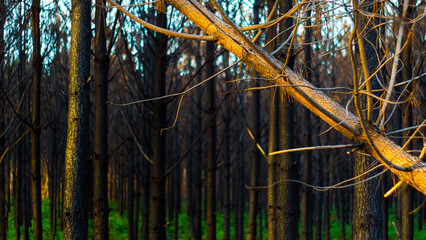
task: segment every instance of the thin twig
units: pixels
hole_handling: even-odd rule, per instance
[[[308,147],[304,147],[298,148],[288,149],[276,151],[269,153],[269,156],[281,154],[285,153],[302,151],[315,150],[335,149],[342,148],[357,148],[363,145],[359,144],[346,144],[344,145],[324,145]]]
[[[396,52],[394,60],[392,67],[391,75],[389,85],[385,99],[386,99],[388,102],[392,94],[395,83],[396,75],[396,71],[398,66],[399,58],[401,52],[401,48],[403,33],[404,26],[403,22],[401,22],[399,28],[397,43],[395,51]],[[380,125],[380,129],[382,129],[383,128],[384,118],[385,111],[388,104],[389,103],[385,102],[384,103],[380,111],[377,121],[381,121]],[[408,4],[408,0],[405,0],[403,6],[403,12],[402,17],[404,17],[407,9]],[[408,38],[407,41],[408,43]]]
[[[140,24],[149,29],[172,37],[177,37],[187,39],[203,41],[214,41],[217,39],[216,38],[212,36],[198,35],[182,33],[171,31],[167,29],[161,28],[155,25],[149,23],[137,17],[112,0],[108,0],[108,2],[118,9],[121,12]]]

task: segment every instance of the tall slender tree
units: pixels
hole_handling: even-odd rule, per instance
[[[6,240],[7,234],[7,218],[6,195],[6,189],[5,166],[5,158],[0,159],[0,240]],[[4,63],[5,55],[4,48],[5,50],[4,30],[4,26],[6,18],[5,13],[6,15],[6,7],[4,1],[0,1],[0,79],[4,80]],[[5,117],[5,108],[3,96],[1,98],[2,103],[0,106],[0,115]],[[0,120],[0,132],[3,132],[5,129],[5,124],[3,120]],[[2,133],[0,136],[0,146],[4,146],[5,139]],[[3,80],[0,84],[0,88],[3,88]]]
[[[277,185],[276,215],[277,219],[277,230],[276,234],[278,239],[298,239],[298,223],[299,209],[298,186],[296,183],[286,182],[282,182]],[[279,102],[277,123],[278,129],[277,139],[279,149],[291,149],[294,145],[294,140],[293,105],[286,94],[281,89],[277,91]],[[285,179],[297,179],[297,168],[296,161],[293,154],[285,153],[287,154],[280,154],[277,159],[277,181]],[[279,32],[282,32],[279,38],[279,42],[285,42],[288,38],[293,37],[288,29],[292,29],[293,22],[292,18],[289,18],[279,25]],[[278,58],[288,65],[288,67],[293,68],[294,62],[294,58],[291,44],[280,52]],[[280,13],[285,14],[293,7],[292,1],[281,1],[279,7]]]
[[[275,183],[276,179],[276,156],[268,156],[267,177],[267,183],[271,186],[267,190],[267,213],[268,235],[268,240],[273,240],[277,239],[276,232],[276,188],[273,184]],[[269,95],[269,117],[268,150],[269,153],[278,150],[277,141],[276,139],[278,138],[276,131],[277,127],[277,117],[278,109],[277,111],[278,103],[277,94],[278,88],[271,88]],[[266,40],[271,41],[268,46],[268,51],[271,52],[275,51],[276,42],[275,38],[277,29],[275,25],[270,27],[266,31]],[[276,15],[273,5],[275,1],[271,0],[267,0],[268,13],[273,19]]]
[[[106,48],[105,23],[106,14],[105,9],[105,0],[96,0],[95,29],[94,60],[95,102],[94,143],[93,172],[93,209],[94,231],[94,240],[108,239],[108,218],[109,212],[107,191],[108,167],[108,114],[107,110],[108,88],[109,57]]]
[[[207,84],[207,93],[208,117],[209,121],[207,130],[208,134],[207,172],[207,189],[206,210],[207,214],[206,225],[207,240],[216,240],[216,168],[216,115],[216,87],[215,78],[209,80]],[[206,76],[209,77],[214,75],[215,66],[215,51],[216,45],[212,42],[207,42],[205,47],[206,65]]]
[[[382,212],[380,190],[376,187],[379,186],[377,177],[361,184],[355,185],[353,198],[352,235],[354,239],[382,239]],[[378,67],[379,61],[376,53],[379,46],[377,31],[373,31],[375,19],[364,16],[355,11],[355,24],[356,28],[354,34],[356,34],[358,41],[356,49],[358,52],[355,64],[356,66],[357,85],[353,88],[358,88],[374,71]],[[357,152],[354,156],[354,174],[357,176],[366,172],[371,164],[372,159],[361,153]],[[378,116],[378,111],[372,109],[371,98],[362,98],[357,107],[363,109],[367,109],[361,118],[370,125]],[[366,7],[360,6],[364,11],[371,13],[372,16],[378,12],[378,5],[371,1],[362,2]],[[376,78],[372,78],[371,82],[366,84],[366,90],[371,92],[380,88]],[[377,174],[379,170],[376,170],[355,181],[361,181],[370,176]],[[355,8],[360,5],[358,0],[353,1]]]
[[[223,240],[227,240],[231,239],[231,233],[230,229],[231,221],[231,176],[231,151],[230,147],[231,141],[231,102],[232,102],[231,98],[228,94],[226,97],[226,101],[224,117],[225,121],[224,134],[225,138],[224,169],[224,176],[225,180],[224,187],[224,204],[223,202],[224,208],[224,235]],[[227,51],[224,55],[224,63],[229,65],[229,54]],[[231,75],[230,71],[226,71],[225,75],[225,79],[231,79]],[[226,85],[226,91],[228,90],[229,85]]]
[[[151,134],[152,134],[152,157],[153,161],[151,177],[151,182],[150,215],[151,219],[150,234],[150,239],[157,240],[163,240],[166,238],[165,231],[165,193],[165,185],[166,181],[165,171],[166,157],[165,153],[166,143],[166,135],[164,131],[162,134],[161,129],[165,126],[166,118],[166,103],[162,100],[158,100],[153,106],[153,118]],[[156,32],[155,48],[154,97],[159,97],[165,95],[165,88],[167,45],[167,36]],[[167,28],[166,2],[163,0],[157,2],[157,12],[156,23],[158,27]]]
[[[31,170],[32,200],[33,222],[34,225],[33,230],[33,236],[35,240],[41,240],[43,236],[41,205],[41,185],[40,162],[40,97],[42,65],[40,35],[40,0],[33,0],[31,9],[32,13],[32,19],[31,23],[32,27],[33,49],[32,61],[33,69],[33,80],[32,111],[31,140],[31,147],[32,151],[31,156]]]
[[[404,25],[402,37],[402,42],[405,46],[402,50],[400,59],[402,60],[402,71],[398,74],[399,82],[403,82],[413,78],[413,74],[414,62],[412,54],[413,50],[413,38],[409,36],[411,33],[410,27],[412,26],[412,23],[407,23],[414,18],[415,7],[415,1],[411,0],[407,0],[405,1],[400,1],[400,6],[402,10],[402,21],[400,24]],[[400,196],[401,200],[401,234],[402,240],[412,240],[414,237],[414,217],[412,213],[414,206],[414,189],[410,186],[406,186],[403,190]],[[409,127],[413,125],[413,117],[414,113],[413,104],[414,83],[409,83],[409,85],[403,87],[407,88],[401,91],[404,98],[411,100],[407,103],[402,105],[401,124],[402,129]],[[407,142],[408,137],[413,133],[411,131],[407,131],[403,134],[407,137],[400,143],[407,144],[406,149],[413,149],[413,141]],[[403,2],[409,2],[407,4]]]
[[[305,186],[302,190],[302,196],[301,202],[302,206],[301,211],[302,239],[307,240],[312,239],[312,218],[313,208],[314,204],[312,204],[312,192],[310,188]],[[311,60],[312,62],[311,51],[312,37],[311,16],[311,6],[308,6],[308,9],[306,13],[306,25],[304,29],[305,33],[304,60],[305,77],[308,81],[312,82],[312,67]],[[312,180],[312,165],[313,160],[311,151],[306,151],[304,155],[306,160],[303,163],[303,181],[306,183],[310,183]],[[305,128],[305,142],[306,146],[312,146],[312,132],[311,112],[307,109],[305,109],[304,116],[304,125],[308,127]],[[320,225],[315,227],[321,229]]]
[[[249,212],[249,220],[247,234],[247,240],[252,240],[256,239],[256,232],[257,226],[256,222],[258,207],[258,189],[254,188],[250,189]],[[255,134],[255,140],[256,142],[260,141],[260,91],[258,90],[253,92],[253,102],[254,116],[253,130]],[[259,151],[255,145],[253,147],[253,154],[251,164],[251,187],[257,187],[259,180],[259,165],[261,156]],[[261,2],[257,0],[258,1],[254,1],[253,20],[254,25],[259,23],[259,18],[260,6]],[[260,83],[257,81],[255,82],[256,87],[260,87]],[[256,74],[253,70],[253,75],[256,76]]]
[[[65,159],[65,173],[64,206],[63,215],[65,224],[64,231],[64,239],[68,240],[87,239],[88,215],[87,183],[89,164],[89,86],[90,69],[91,19],[90,12],[92,3],[88,0],[72,0],[71,32],[70,69],[68,99],[68,120],[67,137]]]

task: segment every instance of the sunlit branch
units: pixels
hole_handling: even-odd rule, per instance
[[[282,16],[278,18],[268,22],[261,24],[253,25],[245,27],[240,28],[241,31],[247,31],[261,29],[267,28],[272,26],[290,17],[305,4],[309,1],[307,0],[302,0],[300,3],[291,9],[286,13]]]
[[[175,37],[194,40],[205,41],[215,41],[216,39],[215,37],[211,36],[197,35],[182,33],[180,33],[161,28],[147,22],[137,17],[112,0],[107,1],[111,4],[121,12],[143,26],[149,29],[166,35],[171,37]]]
[[[361,146],[360,144],[347,144],[343,145],[323,145],[319,146],[305,147],[289,149],[282,150],[276,151],[269,153],[269,156],[281,154],[286,153],[302,151],[317,150],[333,149],[346,148],[357,148]]]

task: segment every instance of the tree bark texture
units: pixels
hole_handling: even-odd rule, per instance
[[[165,229],[165,219],[166,215],[165,200],[165,185],[166,181],[165,170],[166,158],[165,154],[166,140],[166,132],[161,133],[161,129],[165,127],[166,117],[166,103],[162,100],[160,100],[154,104],[153,110],[152,143],[153,162],[151,176],[151,187],[150,210],[151,223],[150,230],[150,239],[155,240],[163,240],[166,238]],[[156,32],[155,49],[155,60],[154,83],[154,97],[165,96],[166,59],[167,45],[167,36]],[[157,26],[165,28],[167,24],[166,6],[164,1],[159,1],[157,8],[158,9],[156,18]]]
[[[313,195],[311,188],[304,186],[302,189],[301,202],[302,206],[301,210],[302,238],[304,240],[312,240],[313,209],[314,205],[312,201],[313,199],[312,195]],[[307,19],[306,20],[305,35],[304,58],[305,72],[305,76],[307,81],[312,82],[311,74],[312,70],[311,62],[312,60],[311,55],[312,49],[311,51],[312,34],[311,21],[310,19],[312,10],[308,10],[306,14]],[[312,152],[307,150],[304,154],[305,160],[302,167],[303,171],[303,181],[308,184],[312,182],[312,164],[313,166]],[[305,146],[312,146],[312,127],[311,112],[306,109],[304,113],[304,117],[303,121],[306,128],[304,129],[305,143],[304,141]],[[317,229],[321,229],[321,226],[316,226]]]
[[[135,240],[136,238],[134,235],[135,230],[134,232],[135,227],[134,222],[134,170],[135,166],[133,157],[132,157],[134,149],[131,145],[129,148],[130,159],[127,159],[127,165],[126,163],[127,173],[127,208],[128,230],[128,240]]]
[[[276,181],[276,156],[268,156],[267,163],[267,182],[268,186],[272,186],[267,189],[267,214],[268,236],[268,240],[273,240],[277,239],[276,236],[276,187],[273,185]],[[277,120],[276,122],[278,111],[278,88],[271,88],[269,91],[269,117],[268,148],[268,153],[275,151],[279,149],[277,143]],[[266,39],[272,42],[268,46],[268,51],[271,52],[275,50],[276,40],[273,40],[277,34],[277,30],[275,25],[266,30]],[[273,10],[274,2],[275,1],[269,0],[267,1],[268,9],[268,14],[274,17],[277,15],[271,11]]]
[[[40,163],[40,90],[41,82],[42,62],[41,55],[40,32],[40,0],[33,0],[31,9],[32,13],[32,22],[31,20],[32,27],[33,49],[32,61],[33,69],[33,76],[32,117],[31,140],[31,188],[33,219],[33,238],[36,240],[41,240],[43,236],[41,205],[41,186]]]
[[[414,209],[414,192],[412,186],[406,186],[401,193],[401,229],[400,229],[402,240],[412,240],[414,237],[414,229],[413,214],[411,213]],[[399,82],[402,82],[412,78],[414,74],[413,69],[415,62],[412,58],[413,38],[409,36],[411,23],[410,25],[404,27],[402,42],[406,45],[401,54],[400,58],[402,61],[401,65],[402,69],[399,75]],[[412,103],[413,101],[409,101],[408,103],[402,104],[401,108],[402,114],[402,128],[413,126],[413,111],[414,111]],[[408,21],[413,18],[415,9],[414,8],[415,4],[413,0],[411,0],[407,8],[405,17]],[[408,87],[402,94],[405,99],[413,98],[414,86],[415,83],[411,83]],[[408,142],[407,150],[413,149],[413,142]],[[405,137],[411,136],[412,132],[408,131],[404,133]],[[401,142],[406,145],[406,138]],[[403,21],[399,24],[405,24]]]
[[[108,226],[108,220],[109,212],[107,190],[108,168],[108,114],[107,110],[108,88],[109,57],[106,48],[105,25],[106,12],[105,11],[105,0],[96,0],[95,30],[95,38],[94,51],[95,57],[94,61],[95,69],[94,75],[95,85],[95,111],[94,134],[94,146],[93,169],[93,209],[94,239],[96,240],[109,239]]]
[[[214,78],[209,80],[207,84],[207,89],[208,119],[210,120],[209,125],[207,130],[208,136],[207,170],[207,188],[206,211],[207,211],[206,228],[207,240],[216,240],[216,115],[216,82]],[[207,42],[205,56],[207,57],[206,62],[206,77],[214,76],[215,55],[215,44],[211,42]]]
[[[298,184],[290,182],[281,182],[279,181],[289,179],[293,180],[297,179],[297,162],[293,153],[278,154],[276,166],[276,181],[281,183],[277,184],[276,213],[277,222],[276,229],[277,239],[299,239],[298,227],[299,207]],[[295,144],[293,143],[294,139],[293,104],[281,87],[276,93],[278,96],[279,105],[278,109],[279,115],[277,119],[278,123],[278,142],[280,150],[293,148]],[[289,18],[279,24],[279,32],[285,32],[279,36],[279,42],[285,42],[291,36],[291,32],[287,30],[292,28],[293,22],[292,18]],[[290,45],[279,52],[279,59],[287,63],[289,67],[293,67],[294,63],[293,51],[291,50],[292,46]],[[279,10],[281,14],[287,13],[293,6],[292,1],[281,1],[279,5]]]
[[[377,177],[366,182],[354,186],[354,191],[352,223],[352,235],[354,239],[383,239],[382,226],[382,203],[380,194],[379,181]],[[356,60],[356,68],[358,79],[358,88],[366,78],[365,75],[369,76],[375,71],[379,64],[379,57],[376,53],[379,46],[378,37],[375,30],[373,31],[375,19],[368,19],[364,16],[360,16],[359,18],[355,17],[355,21],[358,21],[357,37],[359,38],[357,48],[358,52]],[[362,153],[356,152],[354,156],[354,175],[358,176],[368,171],[371,165],[373,159]],[[366,98],[362,97],[360,107],[367,110],[363,116],[364,119],[369,119],[368,113],[372,110],[373,122],[378,117],[378,109],[370,109],[370,97]],[[372,14],[378,10],[372,1],[367,1],[367,7],[362,9]],[[356,183],[379,173],[378,168],[363,177],[357,179]],[[375,77],[371,81],[371,90],[379,90],[379,85]],[[365,63],[360,57],[363,53],[365,57]],[[373,106],[378,105],[377,100],[374,100]],[[366,64],[366,69],[363,70],[362,64]]]
[[[256,220],[258,208],[258,189],[254,188],[250,189],[249,212],[249,219],[247,233],[247,240],[252,240],[256,239],[256,229],[257,227]],[[260,139],[260,91],[256,89],[253,93],[253,99],[254,121],[253,125],[254,137],[254,141],[259,143]],[[256,145],[253,145],[253,151],[251,165],[251,186],[255,187],[259,185],[259,164],[261,156],[259,151]],[[253,21],[254,25],[259,23],[259,18],[260,2],[255,0]],[[255,86],[260,88],[260,83],[256,81]],[[256,73],[254,73],[254,78],[256,78]]]
[[[224,184],[224,201],[223,205],[224,213],[224,235],[223,240],[231,240],[231,233],[230,229],[231,221],[231,187],[231,151],[230,147],[231,143],[231,104],[232,98],[227,94],[226,99],[227,103],[225,107],[225,124],[224,135],[225,135],[224,172],[225,183]],[[226,65],[229,64],[229,51],[224,54],[224,62]],[[225,79],[231,79],[230,72],[228,70],[225,74]],[[228,89],[228,85],[226,85],[226,89]]]
[[[5,163],[6,159],[4,156],[3,159],[0,159],[0,240],[6,240],[7,234],[7,222],[6,191]],[[5,47],[4,34],[4,26],[6,18],[5,13],[6,7],[4,1],[0,1],[0,79],[4,79],[4,51]],[[4,121],[0,121],[0,132],[4,132],[5,126]],[[4,142],[5,140],[3,134],[0,138],[0,146],[4,146]],[[4,117],[4,107],[0,105],[0,115]],[[0,83],[0,87],[3,87],[3,83]],[[1,98],[1,101],[4,102],[3,98]]]
[[[87,184],[89,164],[89,92],[90,58],[91,31],[90,27],[91,15],[90,17],[91,2],[88,0],[74,0],[72,3],[71,32],[70,71],[67,138],[65,160],[65,169],[64,214],[65,227],[64,230],[64,239],[69,240],[87,240],[88,214]]]

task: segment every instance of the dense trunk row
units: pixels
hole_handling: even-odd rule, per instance
[[[356,23],[341,38],[342,44],[331,41],[337,29],[324,33],[327,6],[304,2],[300,9],[296,2],[270,0],[247,2],[248,6],[221,2],[224,11],[212,1],[206,4],[191,0],[157,1],[155,7],[130,5],[127,12],[161,28],[153,31],[105,8],[107,0],[98,0],[93,4],[86,0],[70,1],[71,29],[66,23],[65,10],[57,3],[50,5],[34,0],[30,5],[0,1],[0,239],[6,239],[8,234],[17,239],[56,239],[63,231],[65,239],[104,239],[116,237],[113,214],[127,221],[127,239],[219,239],[333,239],[389,239],[396,234],[402,239],[413,239],[422,229],[426,214],[423,208],[411,213],[422,201],[424,166],[417,157],[424,137],[418,134],[408,142],[415,129],[388,136],[375,129],[384,93],[391,70],[388,66],[378,71],[377,76],[366,81],[392,53],[394,46],[386,46],[393,41],[403,43],[396,80],[401,84],[424,73],[424,57],[418,59],[422,41],[420,28],[410,19],[418,19],[415,3],[408,0],[408,9],[394,12],[401,20],[392,27],[404,26],[400,35],[391,36],[387,21],[381,17],[389,13],[373,2],[352,1],[356,9],[348,14]],[[391,121],[385,124],[388,132],[420,124],[424,118],[425,84],[421,77],[406,86],[396,86],[394,95],[400,102]],[[346,149],[317,150],[268,155],[275,151],[301,147],[331,145],[349,142],[315,116],[320,117],[350,140],[361,145]],[[390,199],[381,196],[400,180],[387,173],[366,182],[362,181],[381,172],[382,167],[364,175],[376,165],[376,159],[407,183]],[[283,16],[289,12],[298,17],[287,17],[278,23],[252,32],[240,32],[231,22],[259,24]],[[205,42],[165,35],[167,29],[188,33],[201,33],[192,23],[216,40]],[[419,167],[408,172],[401,171],[384,160],[370,142],[370,137],[385,158],[398,165],[418,163]],[[350,187],[320,191],[312,186],[331,186],[361,174]],[[318,89],[352,85],[349,94],[341,94],[337,88],[325,94]],[[42,204],[48,202],[50,226],[43,226]],[[409,154],[393,142],[406,145],[404,150],[417,150]],[[237,58],[244,60],[223,72]],[[183,95],[174,95],[193,86],[197,86]],[[247,11],[247,19],[240,18],[239,11]],[[93,231],[88,229],[89,218],[93,218]],[[343,51],[353,52],[355,57],[344,56]],[[389,104],[387,115],[395,109]],[[18,19],[16,27],[10,19]],[[347,104],[346,108],[333,101]]]

